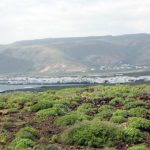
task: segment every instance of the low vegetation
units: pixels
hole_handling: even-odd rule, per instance
[[[86,149],[91,150],[95,149],[112,150],[150,150],[150,85],[139,85],[135,86],[125,85],[118,85],[116,86],[102,86],[71,88],[64,88],[56,90],[49,90],[41,92],[13,92],[2,94],[0,96],[0,149],[9,150],[67,150]]]

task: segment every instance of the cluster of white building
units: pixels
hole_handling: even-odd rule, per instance
[[[111,66],[113,67],[109,66],[101,66],[100,65],[99,70],[103,71],[106,70],[136,70],[145,69],[149,69],[150,67],[148,66],[143,66],[145,65],[141,66],[135,66],[128,64],[123,64],[119,66]],[[92,68],[91,67],[91,71],[94,71],[98,69]]]
[[[25,85],[34,84],[39,84],[43,85],[50,84],[71,84],[85,83],[89,83],[93,84],[94,83],[101,84],[106,83],[115,84],[139,82],[143,82],[150,81],[150,76],[141,76],[137,77],[125,76],[118,76],[120,75],[112,77],[107,77],[91,76],[84,76],[66,77],[0,77],[0,84],[12,84],[17,85],[21,84]]]

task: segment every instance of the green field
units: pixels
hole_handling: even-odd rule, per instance
[[[150,85],[118,85],[116,86],[99,86],[89,87],[65,88],[52,90],[52,89],[40,92],[17,92],[5,93],[0,95],[0,150],[70,150],[83,149],[92,150],[96,149],[113,150],[150,150]]]

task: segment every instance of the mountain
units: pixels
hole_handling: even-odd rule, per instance
[[[118,66],[122,64],[128,64],[136,66],[137,65],[143,65],[150,66],[150,34],[129,34],[131,35],[111,36],[106,36],[84,37],[62,38],[51,38],[34,40],[22,41],[17,42],[7,45],[0,45],[0,73],[33,73],[46,75],[60,73],[73,73],[90,71],[91,68],[98,68],[101,66],[107,66],[111,67],[114,66]]]

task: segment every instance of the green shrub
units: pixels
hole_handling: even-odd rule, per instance
[[[14,95],[8,99],[8,102],[12,104],[12,103],[16,103],[20,105],[24,105],[26,102],[30,102],[31,100],[29,97],[22,94],[23,95]]]
[[[148,150],[148,148],[144,145],[137,145],[132,147],[131,147],[126,150]]]
[[[129,116],[136,117],[141,117],[149,112],[148,111],[148,110],[144,108],[142,108],[136,107],[138,108],[133,108],[128,111]]]
[[[85,103],[81,105],[77,108],[77,111],[84,112],[86,112],[94,107],[93,106],[91,103]]]
[[[35,144],[35,142],[30,139],[22,138],[16,138],[16,139],[12,141],[11,145],[11,149],[16,150],[24,150],[28,148],[33,148]]]
[[[10,108],[6,110],[8,111],[6,112],[11,113],[17,113],[19,111],[15,108]]]
[[[25,132],[23,131],[28,132],[29,132],[34,135],[36,135],[36,129],[35,129],[31,127],[25,127],[19,130],[21,131],[18,132]]]
[[[122,116],[112,116],[111,121],[115,123],[120,123],[118,124],[125,122],[126,122],[127,119]]]
[[[142,134],[139,129],[131,128],[125,128],[124,131],[125,137],[124,138],[125,142],[132,144],[133,144],[137,143],[142,142],[143,138],[142,139]]]
[[[66,114],[66,110],[64,108],[58,109],[60,108],[57,108],[53,107],[55,108],[50,108],[41,110],[37,112],[37,118],[41,119],[45,119],[51,116],[58,116],[65,115]]]
[[[140,100],[128,99],[129,100],[125,100],[124,102],[124,106],[126,109],[137,108],[135,107],[145,106],[145,102]]]
[[[67,115],[58,118],[55,123],[57,123],[55,124],[59,126],[59,125],[63,126],[68,125],[72,125],[78,122],[81,122],[83,120],[87,120],[90,118],[88,116],[83,113],[72,112],[74,113],[65,114]]]
[[[105,119],[109,119],[112,115],[114,111],[114,108],[112,106],[108,105],[104,105],[99,108],[99,113],[95,116],[99,116],[101,118]]]
[[[113,99],[109,102],[110,105],[115,106],[119,104],[123,104],[124,99],[120,98],[121,97],[117,97]]]
[[[115,123],[119,123],[119,124],[127,121],[128,112],[125,110],[118,110],[120,109],[116,110],[113,114],[113,115],[111,119],[111,121]]]
[[[128,112],[125,110],[118,110],[120,109],[116,110],[113,114],[113,116],[121,116],[126,118],[128,116]]]
[[[89,146],[97,148],[100,148],[106,146],[113,146],[117,144],[120,139],[122,139],[123,135],[123,134],[122,130],[114,125],[107,122],[84,122],[84,123],[73,125],[75,126],[71,127],[65,131],[63,133],[60,138],[60,141],[67,144],[75,144],[83,146]]]
[[[108,105],[103,105],[99,108],[99,112],[101,112],[107,110],[114,110],[114,108],[112,106]]]
[[[37,133],[35,129],[34,128],[26,127],[21,129],[17,132],[16,137],[21,138],[25,138],[29,139],[34,140],[36,139]]]
[[[53,106],[52,103],[53,102],[42,100],[44,101],[41,101],[31,107],[31,111],[34,112],[38,112],[39,110],[48,109],[46,108],[51,108]]]
[[[145,119],[140,117],[132,117],[128,119],[128,126],[131,127],[140,129],[148,131],[150,131],[150,120]]]
[[[0,102],[0,109],[4,109],[6,107],[6,103],[4,102]]]
[[[54,104],[54,106],[52,107],[59,109],[66,110],[67,112],[68,108],[67,104],[60,103],[56,104],[58,103]]]

